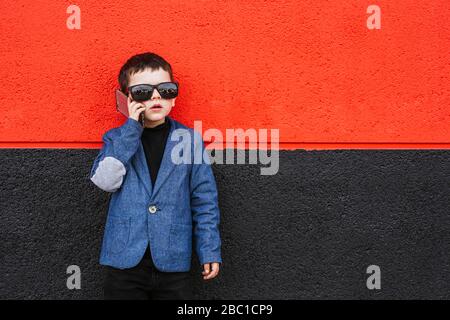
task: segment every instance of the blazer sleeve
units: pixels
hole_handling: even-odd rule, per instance
[[[90,180],[99,188],[107,192],[115,192],[121,187],[124,177],[127,171],[128,164],[131,158],[138,149],[143,128],[139,122],[129,117],[126,122],[120,127],[108,131],[102,136],[103,145],[93,164],[90,173]]]
[[[203,158],[205,147],[202,138],[198,133],[194,131],[194,136],[197,135],[194,139],[194,154],[202,156],[201,161],[194,160],[190,178],[191,202],[191,208],[193,217],[195,245],[196,251],[201,265],[211,262],[217,262],[222,263],[221,252],[221,240],[219,231],[220,215],[218,204],[218,193],[215,178],[211,166],[210,160],[208,155],[206,162]]]

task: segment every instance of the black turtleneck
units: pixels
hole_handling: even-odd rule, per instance
[[[147,162],[148,168],[150,173],[152,185],[154,187],[157,176],[164,152],[170,128],[170,122],[166,115],[165,122],[152,128],[144,127],[141,138]],[[150,248],[148,245],[143,258],[144,259],[149,260],[153,266],[154,265],[151,256]]]
[[[145,127],[142,134],[141,139],[145,153],[148,166],[151,178],[152,185],[154,186],[162,159],[166,143],[170,128],[170,121],[165,116],[165,122],[154,127],[153,128]]]

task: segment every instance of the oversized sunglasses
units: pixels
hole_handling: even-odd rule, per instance
[[[127,88],[131,95],[134,101],[141,102],[151,99],[153,92],[155,88],[163,99],[170,99],[174,98],[178,96],[178,82],[162,82],[157,85],[143,84],[134,85]]]

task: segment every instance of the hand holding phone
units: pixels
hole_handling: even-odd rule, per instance
[[[132,100],[131,96],[126,96],[123,92],[116,88],[116,106],[118,111],[128,118],[131,118],[137,121],[141,122],[142,126],[144,126],[144,117],[145,117],[144,113],[146,108],[144,104]]]

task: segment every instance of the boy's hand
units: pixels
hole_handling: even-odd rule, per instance
[[[213,278],[217,276],[219,272],[219,263],[217,262],[213,262],[211,263],[207,263],[203,265],[203,267],[204,271],[202,272],[203,278],[204,280],[208,280]]]
[[[131,94],[129,94],[128,96],[127,103],[128,107],[129,117],[137,121],[139,121],[140,114],[145,111],[145,105],[141,103],[134,101],[131,98]]]

